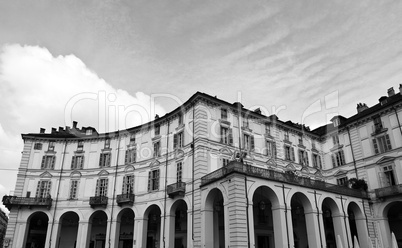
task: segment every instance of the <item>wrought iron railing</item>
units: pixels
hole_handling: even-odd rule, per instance
[[[26,206],[30,207],[35,206],[42,206],[50,208],[52,204],[52,198],[48,197],[44,198],[36,197],[24,197],[8,196],[4,196],[2,200],[4,205],[9,209],[13,206]]]
[[[186,187],[186,183],[184,182],[176,182],[176,183],[168,185],[167,188],[167,193],[169,196],[180,195],[184,195]]]
[[[117,204],[122,205],[120,204],[125,204],[125,203],[133,205],[132,204],[134,203],[135,195],[131,193],[126,193],[128,194],[123,194],[117,195],[116,200]]]
[[[249,176],[277,181],[315,189],[345,195],[362,198],[368,198],[367,192],[363,191],[349,188],[345,186],[341,186],[324,182],[324,181],[315,180],[305,177],[301,177],[296,175],[292,173],[285,173],[263,168],[243,164],[239,162],[231,162],[225,167],[223,167],[201,178],[201,186],[209,184],[218,180],[232,173],[240,173]]]
[[[395,195],[402,194],[402,184],[398,184],[400,185],[395,185],[387,187],[376,189],[375,188],[375,192],[378,199],[379,198],[387,197]]]
[[[104,196],[93,196],[95,197],[90,197],[89,204],[92,206],[90,207],[101,206],[106,206],[108,202],[108,197]]]

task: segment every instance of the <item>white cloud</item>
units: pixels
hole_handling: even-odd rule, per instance
[[[48,133],[50,127],[56,127],[70,125],[72,120],[77,120],[80,126],[93,126],[100,132],[105,132],[132,127],[153,119],[154,113],[161,115],[167,112],[159,104],[151,105],[152,96],[139,92],[133,95],[126,91],[120,89],[116,89],[89,69],[80,59],[73,55],[61,56],[54,56],[45,48],[34,46],[23,46],[14,44],[3,46],[0,52],[0,107],[0,115],[2,119],[0,126],[0,156],[9,158],[0,160],[0,180],[5,188],[0,193],[7,193],[14,188],[15,179],[11,182],[5,178],[11,174],[15,177],[16,171],[10,171],[5,169],[17,169],[21,154],[22,148],[20,133],[38,132],[40,127],[47,128]]]

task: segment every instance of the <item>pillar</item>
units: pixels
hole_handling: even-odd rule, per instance
[[[251,199],[251,203],[249,200],[248,204],[248,208],[249,226],[249,237],[250,247],[255,247],[255,235],[254,222],[254,218],[253,203]]]
[[[187,244],[186,248],[189,248],[194,247],[193,240],[192,231],[193,233],[192,226],[192,211],[193,210],[189,209],[187,211]]]
[[[210,248],[214,247],[213,243],[214,239],[214,228],[212,228],[214,224],[214,212],[211,208],[211,210],[206,210],[206,209],[201,211],[202,229],[201,235],[202,241],[201,239],[201,244],[203,248]]]
[[[133,248],[142,248],[146,246],[147,233],[148,223],[147,224],[148,220],[147,218],[135,218],[134,221],[134,233]]]
[[[167,215],[166,218],[165,238],[166,238],[165,242],[166,242],[168,248],[172,248],[174,247],[175,237],[175,232],[176,234],[175,227],[175,215]]]
[[[58,245],[58,235],[60,231],[61,226],[59,221],[54,221],[53,228],[51,223],[49,223],[48,228],[48,232],[47,235],[51,235],[49,243],[46,243],[45,247],[50,247],[48,248],[57,247]],[[49,228],[50,226],[50,229]],[[50,230],[50,233],[49,231]],[[54,231],[51,231],[52,230]]]
[[[48,223],[46,237],[45,248],[50,248],[52,247],[50,243],[51,241],[53,246],[54,244],[54,240],[52,243],[52,237],[50,236],[53,236],[52,231],[52,223],[54,223],[49,221]]]
[[[327,247],[325,231],[324,220],[322,212],[320,211],[317,217],[318,219],[320,232],[321,234],[320,239],[321,247]]]
[[[29,223],[27,224],[28,223],[17,222],[16,229],[16,234],[14,235],[14,239],[11,244],[12,247],[15,248],[25,247],[25,243],[27,239],[28,235],[28,229]]]
[[[77,243],[76,247],[89,247],[89,239],[90,227],[90,223],[87,221],[80,221],[79,223],[77,235]]]
[[[308,244],[310,248],[317,248],[321,247],[319,224],[317,220],[317,212],[313,210],[309,212],[305,212],[305,217],[307,230]]]
[[[332,215],[334,227],[335,233],[335,240],[339,234],[340,237],[344,246],[345,247],[350,247],[350,244],[348,245],[348,240],[347,235],[348,235],[347,231],[345,227],[344,217],[346,217],[342,214],[340,213],[337,215]],[[350,239],[349,241],[350,243]]]
[[[105,240],[106,244],[104,244],[108,247],[114,247],[114,244],[116,240],[116,234],[117,222],[116,220],[112,220],[108,219],[107,222],[106,235]],[[119,238],[117,235],[117,243]]]
[[[378,221],[380,233],[380,237],[384,248],[388,248],[391,247],[391,231],[389,225],[388,218],[386,218],[382,217],[382,218],[377,219]]]
[[[274,233],[274,237],[275,247],[281,247],[279,248],[286,247],[293,247],[293,230],[292,226],[291,219],[290,209],[286,210],[284,206],[282,205],[283,206],[272,207],[273,225]],[[288,228],[286,225],[286,215],[288,219]],[[290,227],[291,231],[288,231]],[[289,244],[288,241],[288,237],[289,239]]]

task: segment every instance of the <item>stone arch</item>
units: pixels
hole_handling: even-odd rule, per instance
[[[134,229],[134,223],[135,215],[134,211],[130,208],[122,208],[118,213],[116,217],[117,224],[116,227],[116,237],[114,241],[115,243],[115,247],[119,247],[119,244],[122,244],[124,248],[125,247],[132,247],[133,245]]]
[[[189,247],[190,243],[188,237],[188,225],[190,216],[188,213],[188,206],[185,200],[181,199],[177,199],[172,205],[168,214],[169,221],[167,222],[170,224],[168,228],[169,247]]]
[[[98,211],[93,212],[89,218],[89,225],[87,237],[86,242],[86,247],[99,247],[105,247],[106,241],[106,236],[107,224],[108,216],[105,211],[101,210],[96,210]]]
[[[351,239],[352,241],[354,238],[355,235],[361,247],[369,247],[369,239],[366,220],[362,210],[356,202],[351,201],[348,205],[347,208],[349,227],[350,227]]]
[[[44,247],[49,234],[47,233],[49,221],[50,220],[48,215],[44,212],[40,211],[36,211],[29,216],[27,220],[27,225],[24,239],[24,243],[23,247],[29,247],[33,246]]]
[[[225,233],[227,228],[225,226],[225,202],[224,195],[221,190],[217,188],[212,188],[207,194],[205,201],[203,213],[203,223],[205,232],[204,235],[204,241],[205,247],[216,248],[225,247]]]
[[[389,246],[391,246],[392,239],[391,238],[391,233],[394,233],[396,240],[401,240],[402,238],[402,214],[400,214],[400,210],[402,207],[402,201],[393,201],[384,206],[384,208],[380,217],[382,218],[382,222],[381,224],[383,228],[381,228],[382,233],[384,238],[384,243],[388,242]]]
[[[325,197],[322,202],[321,207],[322,214],[323,218],[325,239],[328,246],[336,246],[336,239],[339,234],[342,240],[346,245],[347,238],[344,234],[344,221],[343,217],[340,213],[340,209],[337,204],[333,199],[329,197]]]
[[[59,221],[58,235],[56,240],[57,244],[57,247],[62,248],[64,248],[73,247],[77,245],[77,237],[80,218],[78,214],[76,212],[72,211],[66,211],[60,216]]]
[[[298,191],[294,193],[290,199],[291,214],[293,233],[294,243],[295,247],[315,247],[316,238],[315,240],[316,235],[315,230],[311,224],[314,223],[314,215],[311,213],[313,212],[312,205],[310,201],[307,196],[303,193]]]
[[[159,247],[160,244],[162,240],[161,237],[162,234],[161,229],[161,218],[162,212],[161,210],[162,208],[156,204],[151,204],[144,212],[143,234],[143,238],[145,245],[145,247]]]

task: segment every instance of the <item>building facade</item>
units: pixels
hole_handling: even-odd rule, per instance
[[[294,247],[298,248],[339,247],[353,247],[353,238],[357,238],[361,247],[373,246],[391,248],[391,232],[395,233],[396,239],[402,241],[401,185],[402,179],[402,94],[390,89],[387,97],[381,97],[378,104],[370,108],[363,104],[358,104],[357,114],[349,118],[334,116],[331,124],[312,130],[303,125],[279,120],[275,115],[264,116],[259,109],[247,110],[238,101],[232,104],[202,93],[197,93],[177,109],[149,123],[122,131],[100,134],[92,127],[78,128],[75,121],[72,127],[54,129],[48,134],[42,128],[39,133],[22,135],[24,145],[14,195],[3,197],[3,202],[10,210],[5,247],[58,247],[169,248],[195,247],[206,248],[243,247],[271,248]]]
[[[1,210],[0,211],[0,247],[3,247],[3,244],[6,231],[7,228],[8,218],[5,213]]]

